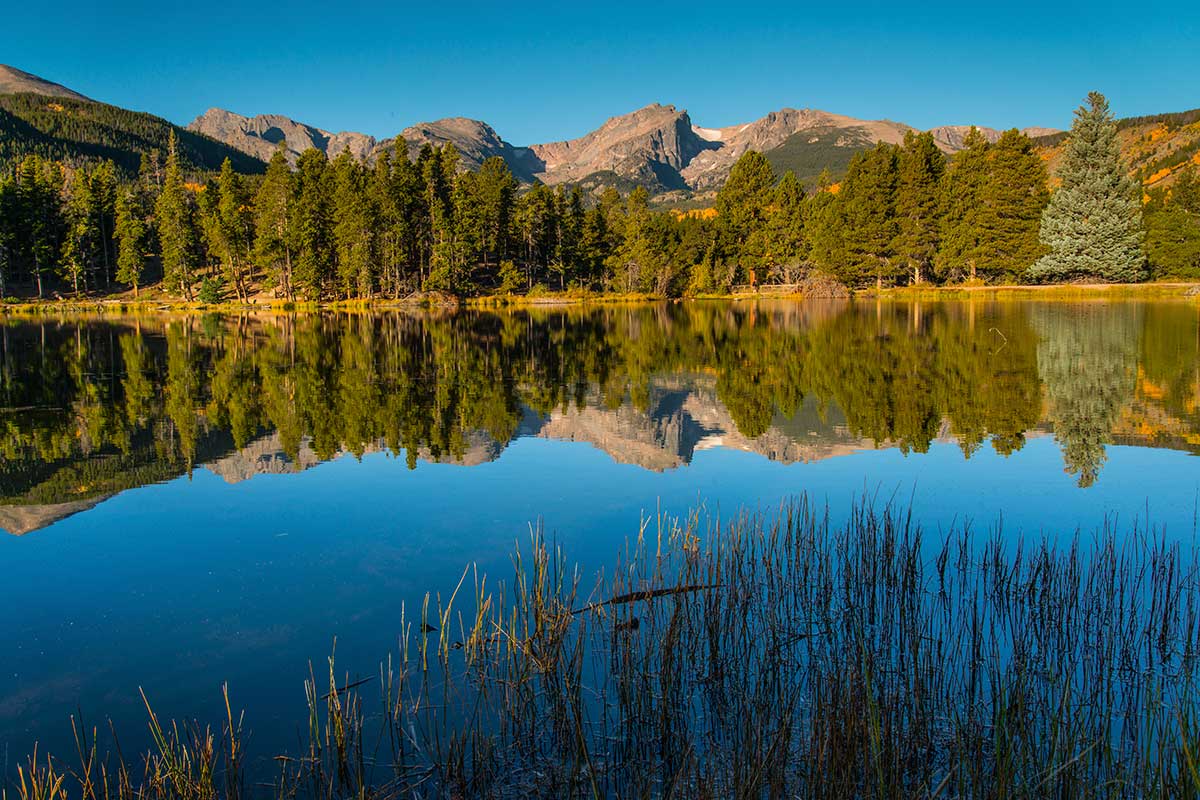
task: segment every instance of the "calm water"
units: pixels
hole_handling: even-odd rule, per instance
[[[965,521],[1015,537],[1067,537],[1109,522],[1153,521],[1172,537],[1192,539],[1200,481],[1200,307],[1192,303],[973,304],[684,304],[567,312],[72,319],[0,324],[0,529],[0,608],[0,755],[7,770],[37,742],[57,753],[72,753],[69,717],[80,712],[89,726],[113,719],[128,750],[142,745],[145,719],[137,689],[143,686],[161,715],[216,720],[222,682],[246,711],[252,749],[271,754],[295,745],[309,661],[322,666],[336,636],[339,668],[367,677],[397,644],[402,606],[417,609],[426,591],[448,594],[471,562],[496,579],[512,573],[510,554],[539,518],[584,570],[610,567],[620,547],[655,510],[681,514],[701,501],[712,513],[771,509],[800,491],[829,502],[836,515],[863,494],[911,505],[923,525],[937,531]]]

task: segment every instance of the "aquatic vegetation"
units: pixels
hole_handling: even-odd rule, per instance
[[[96,737],[78,736],[80,768],[34,756],[14,797],[153,798],[298,797],[1178,797],[1200,791],[1200,706],[1194,687],[1200,638],[1200,589],[1196,553],[1151,528],[1107,529],[1061,544],[963,528],[932,536],[903,510],[861,503],[841,522],[801,498],[770,515],[742,515],[724,522],[700,511],[683,520],[648,519],[609,573],[588,581],[539,529],[514,557],[512,583],[500,584],[468,567],[456,587],[444,587],[402,623],[399,650],[382,665],[377,681],[340,675],[333,656],[305,685],[308,709],[302,752],[278,755],[274,783],[249,782],[268,754],[247,757],[242,723],[227,700],[219,728],[164,723],[150,710],[154,749],[140,761],[97,756]]]

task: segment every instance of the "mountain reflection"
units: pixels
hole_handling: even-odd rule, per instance
[[[686,465],[698,450],[718,446],[742,449],[784,462],[810,461],[882,446],[922,454],[938,439],[954,441],[968,457],[987,444],[1005,456],[1020,449],[1029,435],[1052,434],[1062,451],[1064,467],[1086,488],[1099,477],[1109,444],[1200,449],[1197,308],[1189,304],[857,303],[834,304],[694,303],[515,312],[412,313],[68,318],[0,324],[3,352],[0,390],[0,527],[17,534],[36,529],[126,489],[178,477],[202,465],[230,481],[303,469],[345,453],[390,451],[415,468],[422,460],[472,465],[496,459],[516,437],[534,436],[591,443],[619,461],[661,471]]]

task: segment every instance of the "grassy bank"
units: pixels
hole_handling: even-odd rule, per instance
[[[639,293],[607,293],[579,290],[496,295],[457,298],[446,295],[421,294],[406,298],[339,301],[286,301],[260,295],[251,302],[234,301],[218,303],[189,302],[147,291],[139,298],[128,296],[34,300],[8,299],[0,303],[0,314],[27,316],[67,313],[145,313],[167,311],[190,312],[235,312],[254,311],[281,312],[331,310],[370,310],[467,307],[474,308],[523,308],[547,306],[617,304],[661,301],[669,298]],[[860,290],[853,293],[854,297],[922,300],[1005,299],[1055,300],[1194,299],[1200,297],[1200,282],[1157,282],[1130,284],[997,285],[929,285]],[[808,299],[803,292],[789,286],[764,285],[753,291],[746,290],[698,295],[687,299],[705,300]]]
[[[168,312],[195,313],[231,313],[250,312],[285,313],[329,310],[352,311],[370,311],[396,309],[452,309],[460,307],[491,309],[583,305],[640,303],[659,301],[663,298],[642,294],[618,294],[591,292],[548,292],[529,295],[512,294],[459,298],[447,295],[421,295],[398,299],[370,299],[326,301],[291,301],[261,297],[249,302],[234,301],[211,303],[178,300],[170,297],[152,298],[75,298],[23,301],[10,299],[0,303],[0,315],[29,316],[70,313],[130,314]]]
[[[400,647],[371,682],[352,681],[331,659],[305,685],[307,745],[275,760],[273,785],[250,787],[245,723],[227,697],[214,713],[215,727],[169,723],[148,712],[156,749],[127,762],[84,730],[73,762],[37,755],[24,762],[11,796],[25,800],[122,798],[311,797],[798,797],[813,798],[1192,797],[1200,787],[1200,710],[1194,688],[1200,601],[1195,556],[1144,530],[1103,531],[1085,541],[1058,546],[960,530],[927,538],[906,514],[860,506],[843,525],[832,525],[827,511],[799,502],[768,518],[742,516],[724,525],[700,517],[647,524],[603,580],[590,586],[540,534],[515,558],[512,584],[498,586],[469,570],[402,624]]]
[[[979,285],[944,286],[910,286],[886,289],[881,292],[866,290],[859,292],[860,296],[879,296],[901,299],[966,299],[977,298],[1000,299],[1063,300],[1164,299],[1197,298],[1200,294],[1200,282],[1153,282],[1149,283],[1117,284]]]

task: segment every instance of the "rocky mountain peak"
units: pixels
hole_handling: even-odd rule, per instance
[[[698,135],[686,111],[655,103],[626,114],[610,118],[597,129],[577,139],[530,146],[529,150],[542,165],[535,176],[548,184],[579,181],[598,173],[612,173],[621,178],[657,188],[684,188],[687,184],[679,173],[696,155],[716,145]]]
[[[87,97],[66,87],[8,65],[0,64],[0,94],[31,93],[47,96],[58,97],[88,101]]]
[[[419,123],[404,129],[396,139],[386,140],[379,145],[379,150],[394,149],[399,138],[403,139],[407,145],[409,158],[415,158],[424,145],[439,146],[452,143],[460,156],[460,166],[466,169],[478,169],[483,162],[492,157],[502,158],[519,180],[532,181],[532,176],[538,165],[532,162],[526,148],[516,148],[506,141],[489,125],[482,121],[464,117],[451,117],[429,122]]]
[[[721,186],[733,164],[750,149],[767,154],[779,170],[797,168],[800,175],[819,172],[822,166],[844,169],[853,153],[879,142],[899,144],[914,127],[891,120],[865,120],[816,109],[784,107],[751,122],[715,128],[694,125],[687,111],[670,104],[653,103],[628,113],[610,117],[594,130],[577,138],[519,147],[508,143],[486,122],[465,117],[452,117],[411,125],[394,138],[380,142],[361,134],[328,132],[279,115],[246,117],[219,109],[211,109],[188,126],[262,159],[269,159],[278,143],[285,140],[292,159],[309,146],[324,150],[331,158],[344,149],[363,159],[394,148],[402,136],[411,159],[426,145],[455,144],[463,169],[477,169],[487,158],[501,157],[520,180],[550,184],[575,183],[587,186],[640,184],[655,192],[675,190],[709,191]],[[930,129],[940,149],[950,154],[961,149],[970,126],[948,125]],[[998,140],[1001,132],[988,128],[979,128],[990,141]],[[1050,129],[1025,129],[1032,136]]]
[[[280,143],[284,143],[289,160],[294,163],[301,153],[308,149],[319,149],[331,158],[347,150],[357,158],[369,158],[377,144],[375,138],[364,134],[350,132],[332,133],[277,114],[265,114],[249,117],[218,108],[211,108],[188,125],[188,129],[214,138],[264,161],[269,161]]]

